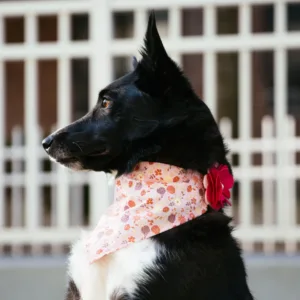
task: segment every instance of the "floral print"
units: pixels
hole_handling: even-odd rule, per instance
[[[116,179],[115,190],[115,201],[102,216],[96,227],[87,238],[86,245],[86,250],[91,263],[110,253],[114,252],[131,244],[151,237],[180,225],[193,219],[203,214],[207,211],[208,202],[205,198],[205,188],[203,184],[203,175],[197,172],[183,169],[178,167],[160,163],[156,163],[142,162],[136,166],[134,172],[122,176]],[[212,178],[206,178],[208,189],[212,182]],[[226,189],[224,196],[229,195]]]

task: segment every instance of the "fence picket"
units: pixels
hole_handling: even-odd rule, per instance
[[[251,87],[251,69],[251,52],[247,49],[241,49],[238,54],[238,74],[239,78],[238,83],[238,118],[239,138],[243,141],[252,139],[252,111],[251,106],[252,102]],[[239,198],[239,210],[241,227],[250,228],[253,224],[253,197],[252,184],[250,179],[246,177],[240,179],[239,190],[240,195]],[[250,10],[250,6],[244,3],[241,6],[241,17],[239,18],[240,22],[240,35],[246,38],[249,38],[251,25]],[[247,170],[251,165],[251,154],[249,151],[245,151],[240,154],[240,165],[242,168],[243,172],[247,172]],[[253,250],[253,244],[251,243],[244,246],[251,251]]]
[[[295,177],[288,179],[288,189],[286,194],[286,198],[280,200],[286,202],[288,207],[287,211],[287,215],[289,223],[289,228],[292,229],[296,226],[297,203],[296,196],[296,182]],[[296,136],[296,122],[294,118],[290,116],[287,116],[286,127],[287,125],[287,136],[291,137],[291,138]],[[287,253],[295,253],[297,250],[297,242],[295,241],[290,241],[286,243],[286,249],[285,249]],[[288,154],[288,165],[292,167],[297,165],[296,156],[294,151],[289,151]]]
[[[222,118],[219,124],[221,133],[222,133],[225,139],[225,141],[228,139],[232,139],[232,133],[233,135],[232,126],[232,121],[228,118]],[[231,207],[226,208],[226,212],[229,216],[233,217],[233,211],[234,207],[232,206],[234,205],[233,202]],[[230,150],[228,157],[229,162],[232,163],[232,153]],[[232,189],[232,194],[234,193]],[[235,176],[234,173],[233,175]]]
[[[6,134],[5,127],[5,114],[6,108],[5,101],[6,97],[5,86],[4,81],[5,83],[4,61],[0,54],[0,231],[4,227],[6,215],[5,217],[5,189],[4,180],[5,174],[4,165],[5,161],[4,156],[4,150],[6,142],[5,139]],[[2,48],[4,41],[4,15],[0,14],[0,48]],[[1,245],[0,247],[0,253],[1,251]]]
[[[59,167],[56,163],[52,162],[50,164],[50,172],[49,172],[52,178],[50,186],[51,193],[50,198],[50,205],[51,209],[50,216],[50,226],[53,227],[57,226],[57,189],[56,185],[57,183],[57,168]],[[57,129],[56,125],[53,125],[51,128],[51,132],[53,132]]]
[[[22,191],[23,187],[16,185],[11,187],[11,226],[15,228],[19,228],[23,226],[23,216],[24,206],[23,195]],[[23,143],[23,133],[21,127],[18,126],[13,128],[12,133],[12,147],[22,147]],[[11,162],[12,168],[11,172],[12,176],[19,174],[23,172],[22,167],[22,161],[18,158],[14,158]],[[12,255],[21,255],[23,248],[18,245],[14,245],[12,248]]]
[[[72,185],[71,184],[70,197],[70,226],[83,226],[83,210],[84,190],[83,192],[84,186]]]
[[[70,75],[70,61],[68,57],[62,54],[59,61],[58,86],[58,101],[57,105],[58,109],[57,113],[58,123],[58,127],[60,128],[67,125],[71,122],[71,105],[70,90],[71,86]],[[67,229],[69,222],[69,195],[70,191],[69,180],[69,172],[64,168],[58,168],[57,181],[57,221],[59,229]],[[68,44],[69,38],[70,28],[70,24],[69,15],[63,10],[59,15],[59,31],[60,35],[59,40],[59,44],[63,47]]]
[[[169,36],[175,44],[180,42],[181,30],[182,26],[181,13],[180,7],[179,7],[175,5],[170,9],[170,19],[168,23]],[[180,67],[182,63],[181,59],[182,59],[181,53],[179,51],[173,50],[171,53],[172,60],[173,59]]]
[[[270,226],[275,224],[275,208],[274,197],[275,199],[274,190],[275,186],[274,185],[274,179],[269,179],[266,175],[262,181],[263,195],[263,226]],[[274,166],[274,150],[269,151],[268,149],[265,149],[265,141],[270,139],[274,137],[274,126],[273,121],[271,117],[265,116],[262,121],[262,162],[263,166]],[[275,245],[273,241],[265,242],[263,246],[266,253],[271,253],[275,251]],[[265,169],[262,170],[265,172]]]
[[[26,152],[25,156],[26,166],[25,186],[26,190],[26,206],[25,223],[29,231],[38,229],[39,220],[38,185],[38,162],[36,153],[38,141],[37,133],[38,123],[37,119],[38,115],[37,88],[37,70],[36,61],[32,58],[27,58],[25,65],[25,88],[26,86],[25,95],[25,130]],[[34,46],[36,42],[36,19],[35,14],[31,13],[26,16],[26,26],[25,35],[26,41],[29,45]]]
[[[217,103],[216,92],[217,88],[216,61],[216,52],[211,50],[204,52],[204,72],[205,76],[203,76],[204,100],[210,109],[214,117],[217,119]],[[216,15],[215,6],[209,5],[204,7],[204,34],[207,39],[212,39],[215,34]]]
[[[23,224],[23,202],[22,187],[20,186],[13,186],[12,189],[12,222],[11,222],[13,227],[21,227]],[[19,127],[15,127],[12,132],[12,147],[18,147],[22,146],[23,142],[23,136],[22,129]],[[18,158],[16,158],[12,160],[12,175],[22,173],[22,161]]]
[[[91,38],[94,44],[93,52],[91,54],[91,71],[89,109],[91,109],[95,104],[98,93],[103,88],[112,80],[112,58],[110,54],[110,48],[112,40],[112,14],[110,10],[110,5],[109,0],[97,1],[99,0],[93,0],[94,9],[91,14]],[[109,202],[107,198],[107,182],[105,174],[101,173],[99,174],[91,173],[89,178],[90,192],[90,201],[89,224],[94,225],[98,222],[99,216],[105,209],[108,206]],[[106,76],[103,76],[102,69],[106,70]]]

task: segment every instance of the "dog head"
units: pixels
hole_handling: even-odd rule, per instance
[[[142,160],[163,162],[186,168],[205,170],[214,162],[227,163],[225,158],[226,152],[220,132],[207,106],[195,94],[190,84],[174,61],[167,55],[157,29],[153,12],[149,19],[143,48],[141,52],[142,58],[138,63],[135,59],[133,71],[113,82],[99,92],[97,104],[88,114],[71,124],[53,133],[43,140],[43,147],[53,160],[70,168],[108,172],[112,170],[117,170],[119,174],[131,171],[135,164]]]

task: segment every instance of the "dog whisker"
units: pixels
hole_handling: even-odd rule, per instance
[[[73,144],[74,144],[79,148],[82,153],[83,153],[83,151],[81,147],[80,147],[78,143],[81,143],[79,142],[73,142]]]

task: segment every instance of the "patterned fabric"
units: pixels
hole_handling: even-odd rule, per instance
[[[203,177],[200,173],[160,163],[155,163],[143,162],[138,165],[132,173],[120,177],[116,180],[115,189],[115,201],[101,217],[99,222],[86,241],[86,248],[89,259],[91,263],[110,253],[114,252],[131,244],[145,239],[180,225],[205,213],[207,209],[207,204],[205,201],[205,191],[203,185]]]

